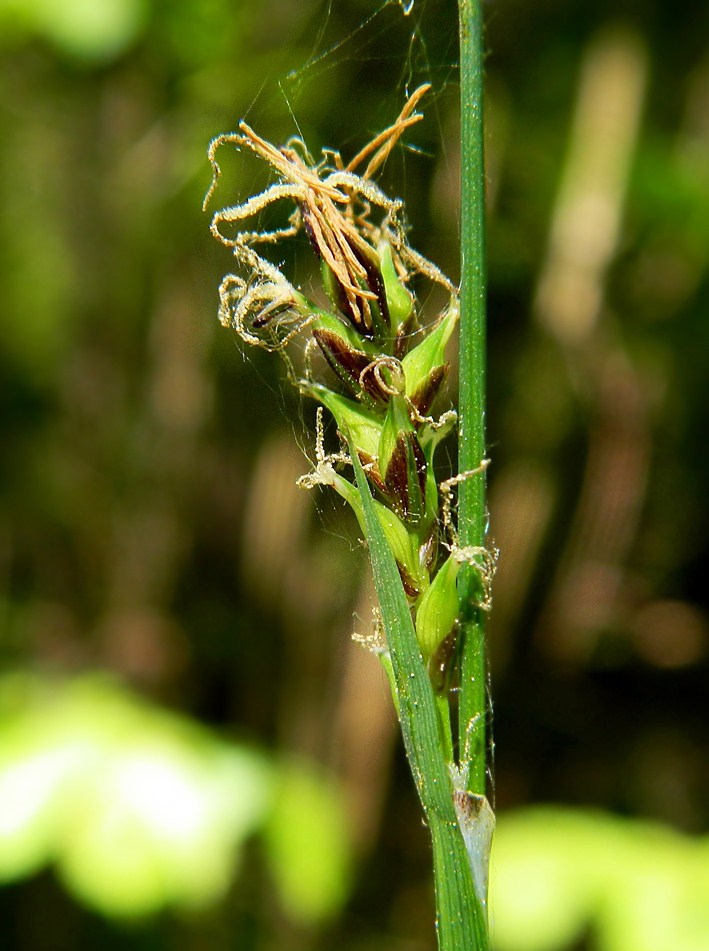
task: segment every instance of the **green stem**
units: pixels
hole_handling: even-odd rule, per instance
[[[446,758],[432,685],[420,651],[409,608],[394,557],[385,537],[356,448],[350,443],[351,456],[363,510],[363,516],[377,594],[394,678],[403,738],[408,760],[432,837],[436,888],[438,944],[440,951],[483,951],[488,947],[485,910],[475,890],[469,858],[454,807],[452,778]]]
[[[485,456],[485,366],[486,344],[485,322],[486,298],[485,262],[485,180],[483,122],[483,32],[480,0],[459,0],[462,176],[461,189],[461,287],[459,385],[459,472],[463,473],[478,468]],[[483,796],[486,788],[486,679],[485,615],[476,605],[480,592],[480,582],[474,567],[463,566],[459,582],[463,636],[459,706],[460,761],[469,760],[468,789]],[[485,472],[462,481],[459,487],[458,530],[461,546],[485,546],[487,518]]]
[[[435,889],[437,915],[436,924],[440,951],[488,951],[488,940],[486,914],[484,908],[476,901],[471,880],[468,858],[457,822],[451,823],[436,819],[429,822],[433,846]]]

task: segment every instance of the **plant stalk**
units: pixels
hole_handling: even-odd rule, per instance
[[[459,383],[459,473],[466,473],[479,467],[486,454],[485,418],[486,330],[485,185],[483,102],[483,30],[480,0],[459,0],[460,78],[461,104],[461,273]],[[486,718],[487,704],[487,669],[485,635],[485,612],[476,606],[480,596],[480,580],[474,568],[464,564],[460,577],[461,619],[463,641],[459,701],[459,756],[462,763],[468,762],[468,790],[481,796],[486,792],[487,756]],[[461,546],[485,547],[487,528],[486,484],[484,471],[460,482],[458,507],[458,533]]]
[[[368,483],[357,454],[356,447],[350,444],[352,461],[363,509],[374,579],[394,675],[403,738],[409,764],[432,838],[437,915],[436,923],[439,951],[486,951],[488,946],[485,908],[476,893],[469,858],[454,807],[452,778],[447,762],[431,682],[420,652],[408,605],[394,557],[378,519]]]

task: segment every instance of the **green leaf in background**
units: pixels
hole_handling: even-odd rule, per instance
[[[146,0],[29,0],[0,0],[0,26],[18,33],[27,31],[47,39],[64,52],[81,59],[101,61],[111,59],[125,50],[138,35],[147,17],[148,7]]]
[[[86,676],[63,684],[21,673],[0,677],[0,882],[12,883],[54,863],[62,882],[81,903],[113,919],[131,919],[169,908],[211,907],[220,901],[236,875],[250,872],[237,862],[247,835],[261,839],[280,904],[293,920],[310,926],[332,918],[347,899],[354,878],[347,812],[337,785],[305,761],[280,763],[255,750],[224,741],[185,718],[157,709],[101,675]],[[490,892],[492,934],[496,951],[565,951],[589,931],[592,951],[705,951],[709,946],[709,838],[691,839],[659,825],[557,807],[523,809],[498,818],[492,857]]]
[[[267,858],[283,904],[292,919],[308,924],[313,924],[331,917],[340,910],[349,892],[352,876],[349,830],[342,799],[332,781],[315,773],[305,764],[293,762],[283,766],[273,793],[273,805],[264,829],[264,840]]]
[[[0,882],[7,882],[36,872],[50,859],[61,818],[61,797],[63,782],[75,765],[77,753],[76,745],[61,743],[56,728],[56,722],[29,712],[23,715],[22,708],[39,700],[39,684],[32,678],[17,675],[4,678],[0,687],[0,721],[2,725],[0,747]]]
[[[253,749],[226,743],[189,720],[154,708],[104,677],[94,676],[56,685],[30,675],[12,675],[0,682],[0,881],[15,881],[54,861],[61,881],[82,903],[111,917],[126,918],[149,915],[167,906],[189,908],[213,905],[224,897],[238,869],[240,850],[246,838],[267,827],[266,843],[276,885],[283,888],[282,902],[295,918],[313,923],[332,914],[346,897],[350,854],[343,809],[335,782],[325,780],[306,763],[284,766]]]
[[[616,818],[604,813],[581,812],[565,808],[550,807],[522,810],[504,817],[498,824],[492,853],[491,910],[496,951],[565,951],[589,930],[593,937],[588,947],[599,951],[702,951],[709,947],[709,841],[695,840],[652,823]]]
[[[198,743],[185,743],[178,737],[156,732],[146,737],[126,736],[109,757],[104,751],[98,769],[75,790],[74,804],[60,840],[59,874],[70,890],[89,905],[110,914],[147,914],[168,903],[186,907],[210,905],[224,896],[238,868],[240,848],[245,838],[257,829],[268,810],[272,776],[260,758],[239,749],[218,751]]]

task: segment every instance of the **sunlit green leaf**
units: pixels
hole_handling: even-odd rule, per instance
[[[271,870],[283,904],[293,919],[314,924],[330,917],[339,910],[349,891],[352,853],[342,794],[326,777],[301,764],[291,763],[284,766],[277,774],[273,808],[265,828],[265,847]]]

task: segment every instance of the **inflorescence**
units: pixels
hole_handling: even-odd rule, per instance
[[[321,408],[318,412],[315,470],[298,480],[301,486],[330,485],[352,506],[363,528],[363,511],[358,489],[344,474],[355,450],[371,485],[380,522],[393,553],[414,615],[419,644],[435,681],[454,641],[459,611],[456,581],[461,562],[475,565],[481,578],[480,607],[489,609],[494,557],[487,549],[459,547],[451,512],[453,491],[460,481],[483,472],[488,462],[437,486],[433,455],[442,438],[454,428],[457,414],[450,408],[437,417],[429,414],[449,372],[444,350],[458,322],[458,290],[440,270],[408,245],[401,199],[390,199],[372,179],[406,130],[423,118],[415,109],[429,87],[424,84],[411,95],[395,122],[366,145],[346,166],[338,152],[326,151],[317,165],[300,139],[277,149],[242,122],[238,132],[217,136],[208,149],[214,177],[204,204],[212,197],[221,173],[215,154],[224,145],[249,150],[265,161],[277,175],[277,182],[244,202],[215,212],[210,229],[218,241],[231,248],[237,263],[236,272],[225,276],[219,290],[219,318],[247,343],[284,354],[294,383],[333,415],[341,438],[341,450],[325,453]],[[260,250],[305,232],[320,263],[322,282],[332,308],[326,310],[307,298]],[[421,327],[410,283],[418,274],[444,289],[448,301],[434,322]],[[286,351],[295,339],[306,339],[306,353],[317,347],[333,372],[336,382],[316,379],[308,368],[304,378],[296,378]],[[294,207],[285,227],[274,230],[248,230],[248,225],[272,204],[285,201]]]

